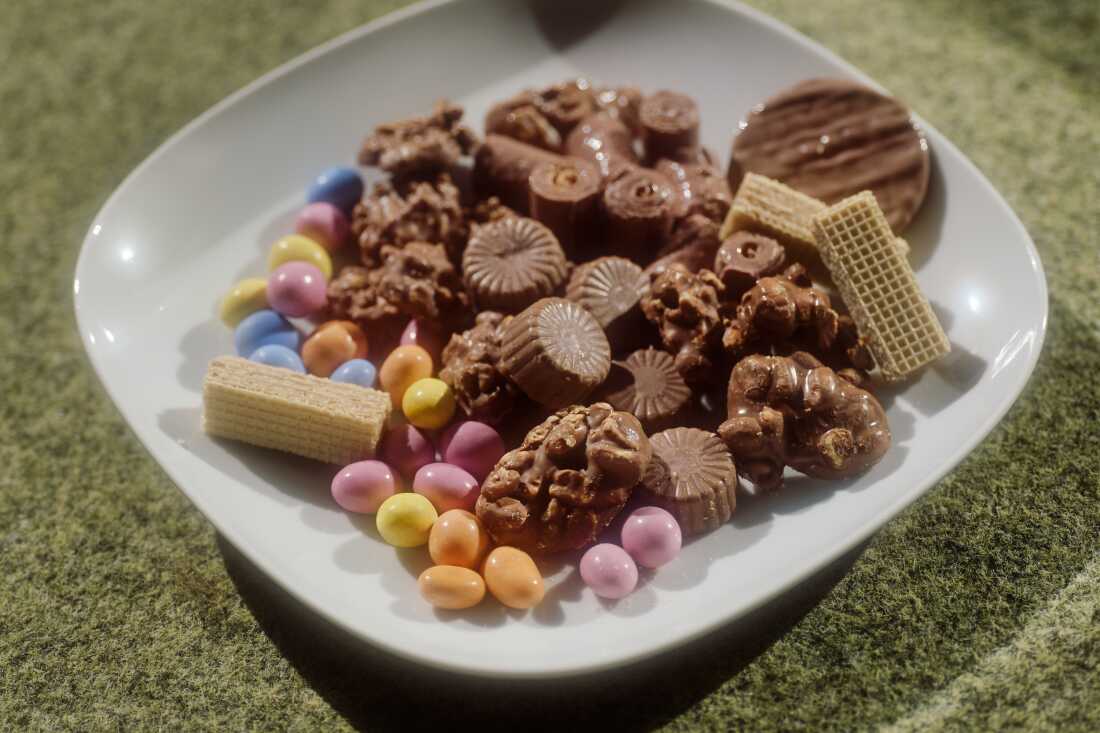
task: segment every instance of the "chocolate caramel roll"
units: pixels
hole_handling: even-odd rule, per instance
[[[629,128],[620,120],[604,112],[588,117],[575,128],[566,139],[564,151],[568,155],[592,162],[598,169],[602,177],[606,179],[618,170],[625,166],[637,165],[639,161],[634,148],[634,138]]]
[[[639,118],[639,109],[642,98],[641,92],[637,87],[631,86],[601,88],[596,95],[596,103],[599,108],[614,118],[624,123],[635,137],[641,135],[641,126]]]
[[[647,160],[653,162],[662,158],[693,163],[702,161],[699,140],[700,117],[697,105],[689,96],[667,90],[657,92],[644,98],[639,109],[643,141]]]
[[[573,256],[578,250],[578,244],[593,239],[598,225],[598,206],[601,183],[600,177],[594,165],[579,159],[569,158],[559,162],[544,161],[535,166],[529,178],[529,208],[531,216],[549,228],[557,237],[562,247],[568,255]]]
[[[528,180],[535,166],[543,162],[561,163],[566,160],[561,156],[501,135],[488,135],[475,154],[474,175],[474,184],[480,196],[496,195],[504,205],[524,214],[528,212],[529,198]]]
[[[656,170],[666,176],[679,190],[683,211],[682,216],[700,214],[718,223],[723,222],[732,203],[732,197],[727,180],[714,166],[708,163],[686,163],[662,158],[655,166]]]
[[[603,196],[603,206],[607,225],[606,236],[610,250],[644,265],[649,263],[670,233],[675,213],[680,205],[678,195],[666,177],[654,170],[636,167],[623,170],[606,185]]]
[[[558,131],[562,137],[566,136],[583,120],[592,114],[596,109],[595,93],[587,79],[578,78],[549,86],[535,93],[535,105],[542,114]]]

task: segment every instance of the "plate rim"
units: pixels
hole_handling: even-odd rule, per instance
[[[343,622],[284,578],[280,568],[269,562],[203,506],[203,502],[180,481],[172,462],[162,462],[149,442],[134,427],[133,419],[106,377],[99,356],[100,350],[85,340],[87,311],[82,309],[79,281],[96,234],[97,223],[133,187],[135,179],[194,131],[258,90],[327,54],[408,19],[466,0],[424,0],[391,12],[333,37],[281,64],[224,97],[169,136],[124,178],[98,209],[82,240],[74,271],[73,306],[81,344],[97,378],[129,430],[180,491],[213,527],[274,583],[309,610],[356,639],[398,657],[436,669],[488,678],[543,679],[579,674],[591,674],[634,664],[694,641],[749,614],[786,593],[858,546],[927,492],[959,465],[993,430],[1020,397],[1035,370],[1045,342],[1049,316],[1049,289],[1042,262],[1033,240],[1020,218],[979,168],[953,142],[915,112],[911,114],[918,124],[937,138],[937,146],[946,147],[993,192],[996,205],[1021,235],[1039,288],[1041,310],[1035,342],[1019,375],[1009,386],[999,404],[970,436],[935,470],[862,523],[857,531],[781,581],[768,587],[734,613],[710,621],[690,631],[629,652],[586,663],[555,664],[552,659],[544,669],[511,670],[479,663],[475,656],[459,662],[443,659],[389,642],[384,635],[368,636]],[[837,53],[785,23],[738,0],[696,0],[757,22],[795,43],[810,48],[860,82],[888,94],[888,90]]]

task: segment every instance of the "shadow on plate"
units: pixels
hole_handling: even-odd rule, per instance
[[[492,730],[557,731],[574,729],[647,730],[669,721],[714,691],[769,648],[829,593],[864,550],[863,544],[777,599],[708,635],[650,659],[613,670],[550,681],[491,680],[423,667],[375,648],[320,618],[268,579],[221,536],[218,543],[231,579],[263,631],[312,688],[358,729],[378,730],[419,730],[462,729],[475,724]],[[507,622],[509,611],[500,608],[493,617],[498,625]],[[437,618],[447,621],[448,612],[436,612]],[[608,604],[607,612],[616,613],[617,605]]]
[[[603,2],[590,2],[590,0],[530,0],[528,4],[534,17],[539,30],[555,50],[563,51],[581,42],[612,20],[625,4],[624,0],[607,0]]]

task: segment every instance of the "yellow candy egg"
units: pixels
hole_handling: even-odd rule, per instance
[[[403,345],[395,348],[383,362],[378,373],[378,379],[381,387],[389,393],[394,408],[402,408],[403,397],[408,387],[419,380],[431,376],[433,369],[432,357],[424,348],[416,345]]]
[[[431,529],[438,516],[436,510],[428,499],[420,494],[410,493],[398,493],[386,499],[379,508],[376,514],[376,526],[383,539],[393,546],[406,548],[415,547],[425,544],[428,540]]]
[[[489,537],[476,516],[471,512],[459,509],[453,509],[443,513],[434,524],[430,532],[428,545],[431,558],[437,565],[456,566],[474,569],[479,566],[490,546]]]
[[[225,295],[220,304],[219,311],[219,316],[223,323],[231,328],[236,328],[240,321],[255,312],[269,307],[266,294],[267,282],[264,278],[248,278],[236,283],[229,293]]]
[[[423,571],[417,580],[421,595],[429,603],[438,608],[457,610],[473,607],[482,601],[485,594],[485,583],[478,573],[468,568],[442,565],[438,565]]]
[[[428,429],[438,429],[444,427],[453,417],[456,407],[456,400],[450,387],[441,380],[429,377],[416,381],[405,391],[402,401],[402,409],[409,423],[419,428]]]
[[[518,609],[529,609],[540,603],[545,594],[545,588],[541,574],[530,555],[516,548],[505,546],[494,548],[485,561],[481,572],[489,591],[496,599],[506,606]]]
[[[273,271],[281,265],[293,261],[304,261],[316,266],[322,273],[327,281],[331,278],[333,268],[330,255],[322,246],[313,240],[302,235],[295,234],[286,236],[276,241],[271,250],[268,261],[269,270]]]

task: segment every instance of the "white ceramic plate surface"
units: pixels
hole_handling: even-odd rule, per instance
[[[636,594],[617,604],[601,603],[582,587],[573,567],[565,563],[549,577],[548,600],[532,613],[506,612],[493,602],[470,614],[436,613],[418,597],[414,576],[427,564],[425,551],[396,551],[377,540],[370,518],[350,518],[333,504],[326,489],[335,469],[205,437],[200,430],[200,385],[208,359],[232,351],[232,335],[215,319],[216,300],[239,277],[262,273],[265,250],[288,228],[310,178],[329,165],[351,163],[363,134],[378,123],[426,111],[436,98],[449,97],[466,105],[468,119],[478,127],[488,105],[520,89],[583,74],[599,81],[684,90],[701,103],[705,145],[725,156],[738,120],[755,104],[785,86],[810,76],[834,75],[871,81],[818,45],[753,10],[700,1],[595,5],[579,20],[562,4],[475,0],[417,6],[345,35],[276,70],[214,107],[167,142],[128,177],[100,211],[84,241],[73,286],[80,333],[99,377],[138,437],[181,489],[223,534],[262,570],[318,613],[372,643],[423,663],[488,675],[537,677],[601,669],[661,651],[731,620],[781,593],[864,539],[948,472],[991,430],[1023,388],[1040,352],[1047,316],[1046,284],[1034,246],[1017,218],[977,169],[939,133],[925,124],[934,162],[929,198],[907,235],[919,277],[955,345],[952,356],[887,402],[896,444],[878,466],[860,480],[830,484],[802,479],[767,499],[744,502],[727,527],[688,544],[676,562],[646,579]]]

